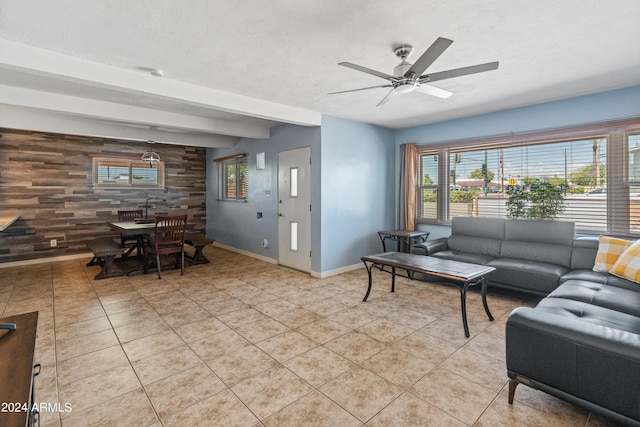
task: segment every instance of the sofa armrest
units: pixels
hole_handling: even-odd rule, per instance
[[[412,249],[415,249],[416,254],[430,255],[448,249],[448,237],[443,237],[431,241],[427,241],[416,245],[412,245]]]
[[[610,322],[596,320],[593,311],[606,311],[599,308],[590,309],[586,303],[584,317],[572,315],[569,311],[522,307],[515,309],[509,316],[506,326],[506,356],[507,368],[510,377],[522,376],[636,420],[640,410],[640,402],[637,398],[640,393],[640,336],[635,329],[631,316],[622,315],[631,320],[630,328]],[[619,314],[609,313],[615,318]]]

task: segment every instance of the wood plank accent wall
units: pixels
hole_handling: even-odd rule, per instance
[[[154,144],[153,151],[158,152],[165,163],[165,189],[97,189],[93,187],[92,156],[102,154],[138,157],[149,148],[147,143],[100,138],[43,133],[0,128],[0,214],[19,214],[21,218],[0,234],[0,263],[12,261],[68,255],[87,252],[84,241],[101,236],[117,236],[107,227],[106,221],[117,220],[117,210],[136,209],[148,198],[162,199],[166,202],[154,202],[157,209],[149,209],[149,217],[157,211],[173,214],[188,214],[188,230],[204,233],[206,225],[206,148],[159,144]],[[50,239],[57,239],[58,247],[50,247]]]

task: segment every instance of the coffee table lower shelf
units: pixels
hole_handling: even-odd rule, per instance
[[[415,273],[419,273],[436,278],[436,283],[446,284],[457,288],[460,292],[462,319],[465,336],[470,337],[466,312],[466,293],[470,287],[480,285],[484,309],[490,321],[494,320],[487,303],[486,294],[487,282],[486,277],[496,268],[486,266],[406,253],[392,252],[386,252],[362,257],[361,258],[368,272],[368,289],[362,301],[367,301],[372,287],[372,268],[392,274],[391,292],[395,292],[395,276],[405,277],[413,280]]]

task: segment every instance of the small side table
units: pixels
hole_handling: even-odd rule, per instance
[[[387,251],[386,246],[386,240],[396,241],[398,245],[398,252],[409,253],[413,242],[425,242],[430,234],[428,231],[422,231],[392,230],[388,230],[384,231],[377,231],[382,243],[384,253]]]

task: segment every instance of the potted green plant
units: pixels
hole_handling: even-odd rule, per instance
[[[513,218],[554,220],[565,210],[564,201],[564,195],[567,189],[566,184],[557,184],[541,179],[534,178],[530,179],[525,179],[524,183],[520,185],[510,185],[506,187],[506,192],[509,196],[506,203],[507,207],[507,217]]]

